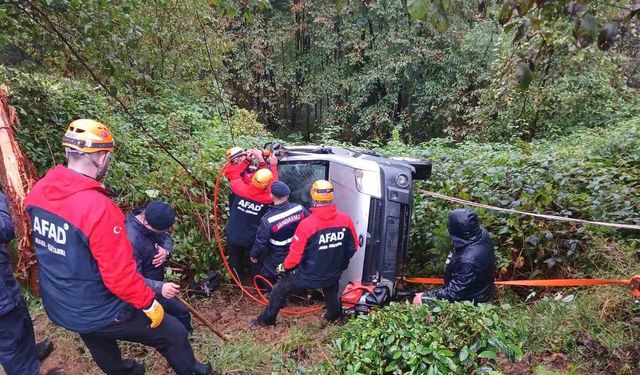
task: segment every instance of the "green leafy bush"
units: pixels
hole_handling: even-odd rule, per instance
[[[220,266],[216,242],[213,234],[212,197],[215,179],[225,160],[225,150],[233,144],[229,124],[236,130],[235,140],[240,147],[253,147],[264,144],[270,137],[251,112],[234,108],[230,122],[217,117],[219,111],[204,99],[159,86],[156,93],[137,97],[129,102],[130,109],[152,135],[166,145],[169,151],[188,167],[193,178],[153,141],[142,128],[132,122],[99,91],[84,83],[51,75],[32,73],[0,66],[0,82],[5,82],[9,88],[10,102],[16,109],[21,122],[17,132],[19,141],[41,174],[56,164],[65,161],[60,141],[68,123],[77,118],[95,118],[110,126],[116,139],[116,150],[106,182],[119,192],[116,201],[123,210],[142,205],[155,198],[166,200],[175,207],[178,215],[173,236],[175,244],[172,265],[182,270],[186,278],[196,277]],[[220,212],[226,213],[226,184],[222,185]]]
[[[523,323],[509,316],[510,307],[481,304],[475,306],[469,302],[459,303],[451,303],[446,301],[434,300],[430,306],[418,306],[393,303],[381,311],[352,320],[340,331],[340,335],[334,342],[336,369],[343,374],[444,374],[448,373],[465,374],[475,372],[486,373],[492,370],[499,352],[513,360],[518,360],[523,352],[523,344],[526,340]]]

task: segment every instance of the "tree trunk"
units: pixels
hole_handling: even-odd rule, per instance
[[[29,218],[23,204],[26,194],[39,178],[34,166],[21,149],[15,137],[16,133],[16,127],[20,124],[15,111],[8,103],[6,88],[0,85],[0,184],[7,195],[10,203],[10,209],[14,223],[16,235],[19,240],[18,245],[18,253],[19,257],[16,268],[16,273],[21,281],[26,281],[30,291],[38,296],[39,292],[37,270],[37,261],[31,239],[31,231]]]

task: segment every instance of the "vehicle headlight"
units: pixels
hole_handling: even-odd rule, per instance
[[[379,198],[381,197],[381,191],[380,174],[376,172],[358,169],[354,169],[355,184],[358,191],[362,193],[367,194]]]
[[[407,188],[409,185],[410,181],[408,176],[404,174],[401,174],[397,175],[395,180],[397,185],[402,188]]]

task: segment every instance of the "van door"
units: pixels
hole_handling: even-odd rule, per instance
[[[355,169],[351,167],[336,163],[332,163],[329,172],[329,179],[334,185],[335,202],[339,210],[344,212],[352,218],[358,235],[358,249],[351,260],[347,269],[343,272],[340,282],[340,292],[345,287],[348,282],[353,281],[362,282],[364,260],[365,256],[366,236],[369,217],[370,196],[359,192],[356,186]]]

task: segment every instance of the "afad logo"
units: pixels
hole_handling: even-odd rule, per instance
[[[69,224],[65,223],[61,226],[56,225],[56,224],[40,218],[37,216],[35,216],[33,226],[33,230],[43,237],[50,239],[59,244],[65,244],[67,235],[66,231],[69,229]]]
[[[340,230],[342,231],[336,232],[332,232],[321,234],[318,242],[320,245],[328,243],[330,243],[343,240],[344,238],[345,233],[345,229]]]
[[[242,199],[238,202],[238,206],[244,208],[245,210],[249,210],[255,212],[260,212],[264,206],[263,204],[252,203],[252,202]]]

